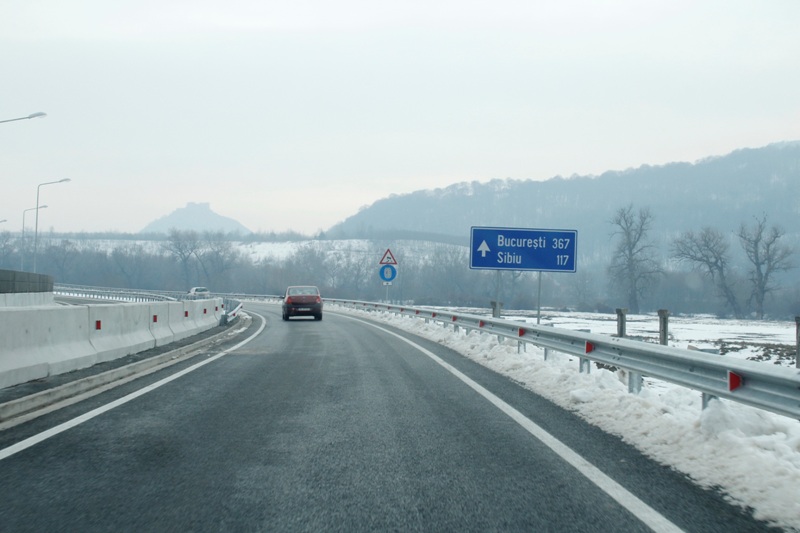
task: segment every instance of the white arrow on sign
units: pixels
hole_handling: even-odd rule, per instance
[[[478,248],[477,251],[482,253],[482,258],[485,258],[487,252],[490,252],[490,249],[485,240],[484,240]]]

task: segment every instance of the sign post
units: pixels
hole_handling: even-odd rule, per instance
[[[386,288],[386,301],[389,302],[389,286],[391,286],[393,281],[397,275],[397,270],[396,265],[398,264],[390,249],[387,249],[380,262],[379,276],[383,282],[383,284]]]
[[[539,285],[537,301],[537,325],[540,318],[541,272],[576,272],[577,238],[577,230],[532,229],[492,227],[476,227],[472,226],[470,238],[470,269],[495,270],[539,271]]]

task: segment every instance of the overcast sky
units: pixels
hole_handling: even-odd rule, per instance
[[[339,0],[134,0],[3,0],[0,10],[0,121],[45,111],[48,117],[0,124],[1,230],[20,231],[24,210],[35,207],[37,184],[69,177],[70,182],[40,187],[40,230],[137,232],[150,222],[192,202],[207,202],[216,213],[234,218],[253,231],[295,230],[310,234],[329,227],[382,197],[466,181],[505,178],[538,180],[683,161],[800,138],[800,2],[793,0],[538,1],[534,0]],[[25,219],[32,229],[33,211]]]

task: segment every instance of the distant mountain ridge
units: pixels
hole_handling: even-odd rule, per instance
[[[152,222],[142,229],[140,233],[161,233],[166,234],[173,229],[184,231],[210,232],[237,233],[243,235],[251,233],[247,228],[234,219],[220,215],[212,211],[209,203],[196,203],[190,202],[184,208],[180,208],[167,215]]]
[[[409,194],[392,196],[378,201],[330,229],[327,238],[370,238],[416,234],[468,243],[470,226],[488,226],[578,230],[579,254],[604,255],[614,230],[608,222],[617,209],[631,204],[636,208],[649,208],[654,218],[652,237],[656,244],[665,244],[681,232],[711,226],[725,232],[736,232],[741,223],[752,224],[755,218],[767,215],[769,225],[778,225],[786,231],[788,240],[798,240],[800,205],[800,141],[773,144],[762,148],[738,150],[724,156],[711,157],[692,163],[672,163],[661,166],[644,166],[623,171],[610,171],[598,176],[555,177],[545,181],[508,179],[454,184],[442,189],[417,191]]]

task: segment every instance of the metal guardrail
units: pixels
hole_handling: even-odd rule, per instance
[[[793,369],[752,361],[735,359],[672,347],[604,335],[579,332],[500,319],[414,307],[360,301],[331,299],[325,298],[325,302],[368,311],[381,311],[431,320],[458,328],[489,333],[498,336],[576,356],[580,359],[580,371],[589,371],[591,361],[623,369],[628,372],[629,391],[637,392],[639,388],[636,384],[643,375],[702,392],[704,407],[712,397],[723,398],[800,420],[800,369]]]
[[[54,293],[65,296],[71,296],[92,299],[132,302],[163,301],[174,301],[182,299],[181,296],[187,296],[186,293],[182,293],[167,291],[152,291],[148,290],[111,288],[87,286],[63,284],[55,284],[53,290]]]

